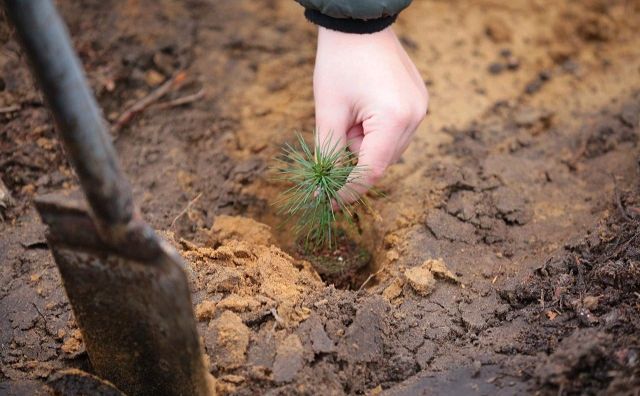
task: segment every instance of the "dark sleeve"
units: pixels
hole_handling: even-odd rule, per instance
[[[305,16],[311,22],[329,29],[350,33],[372,33],[383,30],[394,22],[398,14],[410,4],[412,0],[295,0],[305,7]]]

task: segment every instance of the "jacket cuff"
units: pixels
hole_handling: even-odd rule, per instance
[[[305,16],[310,22],[328,29],[346,33],[367,34],[378,32],[386,28],[395,22],[397,15],[385,16],[380,18],[368,20],[364,20],[348,18],[336,18],[328,16],[316,10],[307,8],[305,11]]]

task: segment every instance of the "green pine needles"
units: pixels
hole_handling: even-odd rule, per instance
[[[285,143],[282,155],[278,158],[277,179],[293,183],[292,187],[283,192],[276,203],[280,214],[295,222],[293,230],[297,237],[301,239],[306,249],[330,248],[335,245],[337,234],[336,224],[341,217],[351,222],[353,218],[353,205],[361,200],[348,204],[337,193],[349,181],[356,182],[361,177],[362,169],[356,165],[357,156],[345,148],[338,148],[337,144],[331,144],[327,141],[316,145],[315,149],[311,149],[298,132],[297,136],[299,148]]]

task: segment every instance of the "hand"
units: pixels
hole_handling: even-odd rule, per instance
[[[316,144],[330,142],[329,147],[349,145],[349,149],[358,156],[358,164],[363,170],[356,180],[352,179],[338,192],[345,202],[354,202],[380,179],[388,166],[396,162],[406,149],[419,124],[425,116],[428,104],[428,93],[419,72],[405,51],[391,28],[372,34],[351,34],[334,31],[320,27],[314,77],[314,89],[317,136]]]

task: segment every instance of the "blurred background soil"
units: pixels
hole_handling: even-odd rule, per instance
[[[87,0],[57,1],[111,130],[115,143],[145,218],[179,248],[188,265],[199,329],[220,394],[563,394],[638,394],[640,387],[640,192],[638,135],[640,128],[640,3],[635,0],[550,1],[415,0],[394,27],[425,79],[431,98],[429,114],[400,163],[391,167],[379,187],[384,195],[370,197],[372,210],[360,213],[352,237],[372,254],[370,266],[345,289],[326,284],[305,261],[295,257],[294,238],[280,223],[271,204],[283,186],[270,180],[268,167],[284,142],[293,142],[295,130],[310,138],[314,126],[312,84],[316,32],[293,1]],[[34,195],[77,186],[48,114],[9,27],[3,21],[0,34],[0,394],[46,394],[61,369],[92,371],[32,202]],[[126,111],[152,93],[165,92],[140,114]]]

